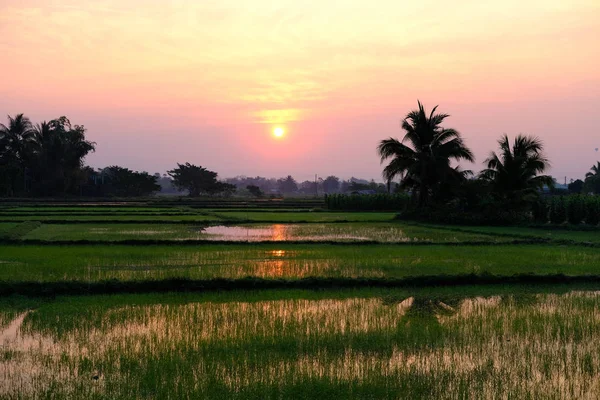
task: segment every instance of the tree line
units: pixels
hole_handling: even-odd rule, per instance
[[[238,177],[220,181],[216,172],[188,163],[179,164],[164,175],[135,171],[115,165],[95,170],[84,163],[86,156],[96,150],[96,144],[86,139],[86,128],[82,125],[74,125],[65,116],[35,125],[23,113],[13,117],[9,116],[7,124],[0,124],[0,197],[46,197],[69,196],[112,197],[135,197],[148,196],[161,191],[172,193],[186,193],[190,196],[228,196],[235,192],[257,197],[278,196],[284,194],[310,195],[368,189],[380,192],[385,190],[384,185],[356,178],[345,181],[333,176],[313,181],[298,182],[291,176],[279,179]]]
[[[470,213],[469,218],[496,219],[525,217],[539,203],[545,189],[552,190],[555,185],[554,178],[544,174],[551,164],[543,152],[543,142],[537,137],[519,134],[512,141],[504,134],[498,141],[498,151],[492,151],[484,163],[484,169],[476,176],[472,171],[453,166],[453,162],[467,161],[474,162],[475,158],[458,131],[441,125],[450,115],[436,112],[437,106],[428,114],[420,101],[417,109],[408,113],[401,124],[404,135],[402,139],[389,138],[381,141],[377,149],[382,163],[388,162],[383,171],[383,178],[389,182],[400,177],[399,190],[410,194],[410,208],[414,216],[435,219],[461,218]],[[600,162],[586,176],[586,180],[581,185],[581,190],[596,194],[600,193]]]
[[[96,149],[96,144],[86,139],[86,128],[82,125],[73,125],[67,117],[62,117],[34,125],[25,115],[19,114],[13,117],[8,116],[8,124],[0,124],[0,197],[29,196],[46,197],[76,195],[101,197],[106,196],[125,197],[150,195],[161,190],[160,181],[164,179],[160,174],[151,175],[146,172],[139,172],[118,166],[111,166],[97,170],[83,164],[85,157]],[[187,191],[191,196],[223,194],[235,191],[235,186],[218,181],[216,173],[205,168],[186,163],[168,171],[169,181],[178,191]]]

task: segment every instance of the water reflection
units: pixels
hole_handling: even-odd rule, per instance
[[[371,236],[362,234],[353,233],[353,227],[349,226],[345,226],[339,227],[332,224],[307,224],[303,225],[289,224],[273,224],[271,225],[218,226],[209,226],[200,229],[198,238],[208,240],[245,241],[290,241],[294,240],[313,241],[361,241],[381,239],[381,233],[378,233],[378,228],[374,227],[366,228],[373,231]],[[398,236],[391,236],[385,241],[396,240]]]

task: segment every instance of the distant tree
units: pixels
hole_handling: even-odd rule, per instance
[[[102,171],[105,175],[104,184],[104,194],[107,195],[121,197],[137,197],[148,196],[156,192],[160,191],[161,187],[157,183],[158,177],[150,175],[146,172],[141,173],[132,171],[126,168],[115,166],[111,166],[106,168]]]
[[[440,186],[449,179],[458,180],[464,180],[470,171],[463,171],[450,165],[451,161],[458,161],[462,160],[473,161],[474,157],[472,153],[465,145],[459,132],[453,129],[447,129],[439,126],[450,115],[446,114],[435,114],[437,106],[427,115],[422,104],[418,101],[418,109],[408,113],[402,123],[402,129],[406,132],[402,141],[392,138],[381,141],[378,150],[382,163],[391,158],[391,162],[383,169],[383,176],[386,182],[391,181],[397,176],[401,176],[401,189],[409,189],[417,195],[419,207],[427,205],[432,197],[436,197],[440,191]],[[409,146],[405,145],[407,141]]]
[[[368,183],[364,183],[356,181],[351,181],[348,187],[348,190],[352,191],[352,192],[364,190],[371,190],[372,186]]]
[[[297,183],[294,178],[290,175],[289,175],[285,178],[280,179],[276,182],[278,182],[278,188],[281,193],[293,193],[298,191],[298,187]]]
[[[258,186],[254,185],[248,185],[246,188],[250,193],[251,194],[256,197],[259,198],[263,197],[264,195],[263,191]]]
[[[217,180],[217,173],[209,170],[205,168],[188,163],[183,164],[177,164],[179,167],[167,172],[173,179],[173,184],[180,191],[187,190],[190,197],[196,197],[202,194],[211,195],[222,193],[229,194],[235,191],[235,185],[221,182]]]
[[[572,193],[578,194],[582,192],[584,187],[584,183],[582,180],[578,179],[568,184],[568,190],[571,194]]]
[[[584,190],[588,193],[600,194],[600,162],[597,162],[597,165],[592,166],[590,170],[586,175],[584,186]]]
[[[543,153],[543,144],[538,138],[524,135],[518,135],[511,146],[507,134],[498,141],[500,148],[500,155],[493,152],[485,162],[487,166],[480,174],[480,178],[487,182],[491,185],[493,195],[507,203],[517,206],[529,204],[537,199],[539,193],[544,186],[553,187],[555,181],[549,176],[541,174],[549,168],[549,162]]]
[[[328,176],[327,178],[323,180],[323,189],[325,193],[335,193],[339,191],[340,187],[340,180],[338,177],[334,176]]]

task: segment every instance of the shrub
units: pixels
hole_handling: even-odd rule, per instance
[[[594,226],[598,225],[600,221],[600,198],[593,196],[588,196],[585,203],[585,220],[586,224]]]
[[[545,224],[548,222],[549,206],[549,202],[543,198],[540,198],[532,204],[532,214],[534,222],[541,224]]]
[[[567,219],[570,224],[577,225],[581,223],[585,217],[585,209],[584,202],[583,198],[579,195],[572,195],[567,197]]]
[[[565,201],[563,196],[554,196],[550,203],[550,222],[554,224],[561,224],[565,222],[566,218],[566,212]]]
[[[406,209],[409,203],[409,196],[402,194],[384,194],[362,195],[331,194],[325,196],[326,207],[331,210],[366,211],[374,211],[389,210],[400,211]]]

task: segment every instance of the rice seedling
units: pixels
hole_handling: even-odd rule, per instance
[[[23,236],[23,240],[70,241],[84,240],[99,241],[148,240],[195,240],[242,241],[254,242],[267,241],[351,242],[370,241],[395,243],[426,242],[492,242],[505,241],[509,239],[490,235],[468,233],[391,223],[343,223],[279,224],[246,224],[237,226],[165,224],[45,224]]]
[[[569,241],[583,243],[600,243],[600,229],[584,229],[580,230],[572,229],[564,229],[537,227],[493,226],[461,226],[423,225],[421,226],[454,231],[457,232],[474,233],[503,236],[520,237],[539,238],[552,241]]]
[[[189,279],[194,280],[259,278],[295,280],[305,278],[327,279],[332,278],[362,279],[373,278],[384,280],[423,276],[447,276],[471,274],[509,277],[519,274],[552,275],[561,274],[569,276],[585,275],[600,276],[600,253],[595,248],[534,245],[456,246],[433,245],[423,246],[376,245],[355,244],[344,246],[312,244],[298,245],[281,243],[277,244],[180,246],[174,245],[148,246],[94,245],[68,246],[33,245],[2,246],[0,254],[0,282],[7,287],[19,282],[93,282],[116,280],[123,282],[171,279]]]
[[[445,289],[424,291],[380,290],[317,292],[236,292],[208,295],[156,295],[136,296],[68,297],[40,304],[26,312],[20,307],[1,331],[0,390],[1,398],[92,398],[105,399],[165,398],[305,398],[328,397],[359,398],[598,398],[600,390],[596,377],[600,368],[600,357],[596,347],[600,337],[600,292],[575,290],[558,293],[543,293],[515,288],[486,293],[486,289],[468,288],[469,295]],[[7,308],[0,308],[0,315],[7,319]]]

